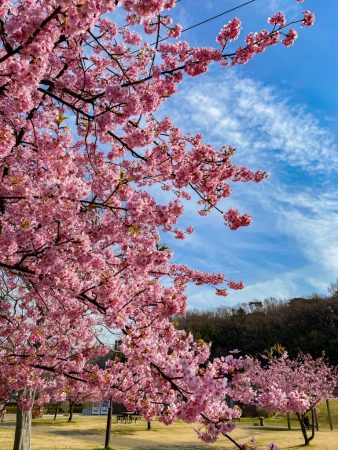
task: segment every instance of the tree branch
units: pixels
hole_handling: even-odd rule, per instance
[[[3,62],[12,56],[19,52],[28,45],[32,43],[45,26],[59,14],[61,10],[61,7],[59,6],[47,17],[46,17],[30,36],[27,40],[27,41],[21,44],[17,47],[9,52],[1,58],[0,59],[0,63]]]

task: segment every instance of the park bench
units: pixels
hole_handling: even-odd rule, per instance
[[[134,421],[135,423],[143,417],[139,414],[134,412],[123,412],[125,413],[118,414],[117,417],[117,422],[126,423],[131,423]]]

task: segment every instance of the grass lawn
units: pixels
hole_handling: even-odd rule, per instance
[[[146,431],[146,421],[140,421],[136,424],[117,424],[115,419],[112,428],[111,446],[113,450],[181,450],[224,449],[231,449],[233,445],[223,436],[216,444],[208,445],[198,440],[192,426],[179,422],[167,427],[157,421],[153,422],[151,431]],[[106,418],[101,416],[80,416],[74,416],[73,423],[68,423],[66,417],[60,417],[55,421],[50,417],[33,420],[33,450],[99,450],[103,449],[105,427]],[[266,445],[273,442],[283,449],[293,449],[302,448],[302,438],[300,430],[267,430],[259,429],[253,426],[258,420],[251,418],[241,419],[237,429],[231,434],[234,438],[243,443],[255,436],[260,450],[266,449]],[[335,430],[330,432],[325,414],[325,404],[319,408],[320,429],[310,447],[314,450],[338,450],[338,400],[332,403],[332,413]],[[0,450],[11,450],[14,436],[14,415],[8,415],[5,422],[0,424]],[[276,417],[265,420],[265,424],[272,427],[286,427],[286,417]],[[292,427],[297,427],[296,422],[292,420]]]

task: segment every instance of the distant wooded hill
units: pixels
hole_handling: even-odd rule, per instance
[[[253,302],[233,308],[221,308],[205,311],[193,310],[187,311],[186,318],[173,318],[176,328],[191,331],[196,339],[200,338],[208,342],[212,342],[211,351],[211,357],[222,356],[234,349],[239,349],[245,354],[255,355],[261,353],[277,344],[283,345],[293,358],[300,350],[315,357],[320,356],[324,350],[331,364],[338,365],[338,294],[336,293],[330,297],[314,296],[310,298],[296,298],[286,301],[266,300],[262,302]]]

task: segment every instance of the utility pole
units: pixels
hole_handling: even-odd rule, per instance
[[[109,449],[110,447],[111,428],[112,418],[112,400],[110,397],[109,403],[107,419],[106,431],[105,442],[105,449]]]

